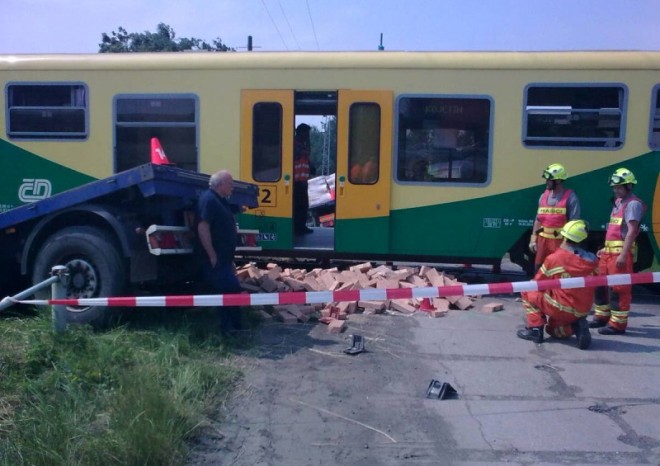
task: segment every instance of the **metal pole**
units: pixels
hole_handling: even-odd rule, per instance
[[[51,271],[51,275],[58,279],[52,283],[52,299],[62,299],[66,298],[66,287],[69,275],[68,274],[68,269],[64,266],[54,266]],[[66,306],[62,305],[52,305],[52,313],[53,331],[56,333],[61,334],[65,332],[66,328]]]
[[[31,287],[11,297],[7,297],[3,298],[0,302],[0,312],[12,306],[18,301],[31,297],[35,292],[40,290],[52,284],[57,281],[59,281],[59,277],[50,277],[42,282]]]

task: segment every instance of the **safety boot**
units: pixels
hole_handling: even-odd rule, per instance
[[[578,348],[583,350],[588,348],[590,345],[592,340],[591,335],[589,329],[589,324],[585,316],[575,321],[571,326],[574,333],[577,339],[577,344]]]
[[[538,327],[528,327],[521,329],[517,331],[517,335],[519,338],[532,341],[536,343],[543,343],[543,334],[544,326],[540,326]]]
[[[623,330],[617,329],[609,325],[602,327],[598,331],[598,333],[602,335],[620,335],[625,334],[625,330]]]
[[[607,319],[599,319],[595,317],[590,321],[588,323],[588,327],[591,328],[598,328],[606,326],[608,321]]]

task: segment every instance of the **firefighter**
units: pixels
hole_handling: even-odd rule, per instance
[[[301,235],[314,232],[306,224],[309,206],[308,189],[308,181],[310,177],[310,157],[311,153],[310,134],[311,127],[305,123],[301,123],[296,128],[294,144],[293,191],[293,219],[294,235]]]
[[[545,291],[522,292],[522,302],[526,313],[527,327],[516,332],[518,337],[542,344],[544,327],[547,321],[546,332],[555,338],[566,339],[572,335],[576,335],[578,349],[587,349],[592,341],[586,317],[594,303],[594,292],[592,288],[574,288],[572,289],[552,289]],[[588,237],[588,229],[584,220],[573,220],[566,223],[559,232],[563,239],[558,249],[547,257],[534,277],[538,281],[552,279],[590,276],[596,273],[598,262],[597,256],[579,246]]]
[[[645,212],[646,207],[642,201],[633,194],[633,187],[637,182],[633,173],[625,168],[619,168],[610,177],[609,184],[612,188],[615,197],[614,204],[607,227],[605,238],[605,246],[598,251],[600,275],[633,273],[633,257],[636,251],[636,239],[640,230],[640,224]],[[630,285],[616,285],[611,287],[600,287],[596,288],[594,318],[589,324],[591,328],[599,328],[598,333],[605,335],[624,334],[627,326],[632,294]]]
[[[546,188],[539,199],[537,215],[535,219],[529,245],[530,251],[535,254],[534,267],[535,272],[538,271],[545,258],[560,247],[562,240],[560,230],[567,221],[576,219],[580,217],[580,206],[578,198],[574,191],[564,187],[563,183],[567,178],[567,171],[563,165],[555,163],[550,165],[543,171],[542,176],[546,181]]]

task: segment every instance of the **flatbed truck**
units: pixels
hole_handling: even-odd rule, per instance
[[[25,204],[0,214],[0,290],[4,297],[26,285],[35,284],[47,279],[53,266],[62,265],[68,267],[67,297],[84,298],[141,294],[153,289],[172,289],[176,285],[195,286],[201,258],[196,253],[196,204],[201,193],[208,188],[209,175],[171,166],[147,163],[103,179],[97,180],[32,203]],[[67,310],[67,321],[105,326],[112,318],[111,309],[99,307],[72,308]],[[229,202],[237,206],[256,207],[258,200],[258,186],[234,180],[234,189]],[[243,250],[256,250],[256,232],[239,230]],[[48,288],[38,298],[47,297]]]

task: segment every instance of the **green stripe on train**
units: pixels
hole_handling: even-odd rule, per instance
[[[394,254],[416,254],[446,256],[500,258],[530,228],[537,209],[538,199],[544,188],[543,183],[530,188],[493,196],[446,204],[399,210],[391,212],[390,252]],[[607,182],[613,170],[622,165],[635,172],[638,182],[633,191],[650,207],[642,223],[644,229],[651,229],[651,207],[658,175],[658,152],[652,152],[619,164],[606,167],[581,175],[568,178],[566,186],[576,191],[582,207],[582,217],[588,221],[592,230],[604,230],[611,210],[612,191]],[[649,235],[657,258],[659,256],[658,247],[654,237]],[[436,189],[461,189],[451,187]]]
[[[34,201],[41,199],[95,180],[95,178],[83,174],[77,171],[47,160],[35,154],[18,147],[0,138],[0,173],[3,173],[3,181],[0,185],[0,212]]]

